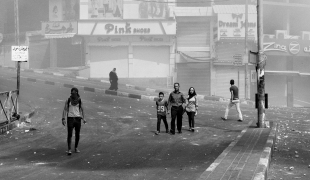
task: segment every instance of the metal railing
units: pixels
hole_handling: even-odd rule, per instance
[[[0,92],[0,126],[3,125],[8,124],[14,121],[19,120],[20,117],[18,113],[18,90],[13,90],[15,91]]]

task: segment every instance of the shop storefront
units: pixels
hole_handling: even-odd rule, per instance
[[[50,63],[48,67],[71,67],[82,66],[84,65],[84,61],[83,44],[82,39],[76,36],[77,32],[77,21],[52,21],[48,22],[42,22],[42,34],[44,38],[50,41],[49,49],[50,53]]]
[[[309,62],[310,54],[310,40],[290,39],[276,39],[273,34],[270,39],[268,34],[264,38],[264,51],[268,58],[266,66],[266,90],[269,94],[269,102],[274,105],[278,105],[297,106],[310,106],[310,99],[308,93],[310,86],[310,81],[309,77],[310,69],[310,60]]]
[[[216,27],[214,32],[215,36],[215,48],[216,56],[213,62],[212,73],[213,84],[212,95],[220,96],[230,98],[229,88],[230,84],[229,83],[231,79],[235,79],[235,83],[239,88],[239,97],[243,98],[250,97],[250,89],[251,85],[250,78],[251,71],[255,69],[254,65],[249,65],[246,71],[246,63],[248,63],[248,59],[245,53],[245,13],[244,6],[240,5],[224,6],[218,5],[213,7],[214,11],[217,15],[216,20]],[[248,40],[247,42],[248,46],[256,42],[257,40],[257,16],[255,6],[249,5],[248,22],[248,30],[247,34]],[[248,79],[246,82],[246,75],[247,74]]]
[[[176,25],[175,21],[140,21],[107,21],[103,22],[97,21],[79,22],[78,27],[78,35],[82,36],[85,42],[85,47],[87,64],[90,66],[90,77],[95,78],[107,78],[110,72],[113,68],[117,69],[118,76],[121,78],[166,78],[172,74],[172,70],[174,67],[174,50],[176,29]]]

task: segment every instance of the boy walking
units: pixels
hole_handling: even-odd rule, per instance
[[[167,100],[164,99],[164,94],[163,92],[159,92],[159,98],[156,102],[157,116],[157,131],[154,133],[157,135],[159,135],[160,131],[161,120],[163,120],[166,130],[166,133],[170,132],[168,130],[168,125],[166,116],[168,108],[168,104]]]
[[[231,86],[229,90],[230,90],[231,98],[229,104],[227,105],[224,117],[220,117],[223,119],[221,120],[227,120],[228,114],[231,107],[235,105],[236,107],[236,109],[238,113],[239,119],[238,121],[241,122],[243,121],[242,113],[241,112],[240,107],[239,92],[238,87],[234,85],[234,81],[232,78],[230,81]]]

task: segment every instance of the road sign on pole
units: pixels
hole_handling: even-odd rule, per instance
[[[29,55],[29,47],[27,46],[12,46],[11,49],[12,54],[11,52],[12,59],[10,60],[15,61],[24,61],[24,62],[28,61]]]

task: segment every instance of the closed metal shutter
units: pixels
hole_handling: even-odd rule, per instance
[[[109,77],[109,72],[114,68],[115,68],[119,78],[122,77],[128,77],[128,46],[118,46],[114,47],[104,46],[91,46],[90,49],[90,55],[91,59],[90,64],[90,76],[95,78],[100,77]]]
[[[130,77],[165,77],[169,76],[169,72],[170,52],[170,46],[134,46],[133,49],[133,57],[132,61],[130,65]]]
[[[180,89],[184,94],[188,94],[188,90],[190,87],[194,87],[196,91],[197,94],[210,95],[210,63],[181,63],[177,64],[177,80],[180,84]]]
[[[187,21],[189,22],[177,22],[177,46],[180,47],[209,47],[210,41],[210,37],[209,39],[210,33],[210,22],[206,21],[193,22]]]
[[[244,68],[243,66],[239,67],[239,79],[238,76],[238,67],[230,66],[217,66],[216,69],[216,96],[221,96],[226,98],[230,98],[230,94],[229,90],[230,86],[230,80],[233,79],[234,79],[236,87],[237,85],[239,89],[239,98],[244,99],[245,97],[245,76]]]

